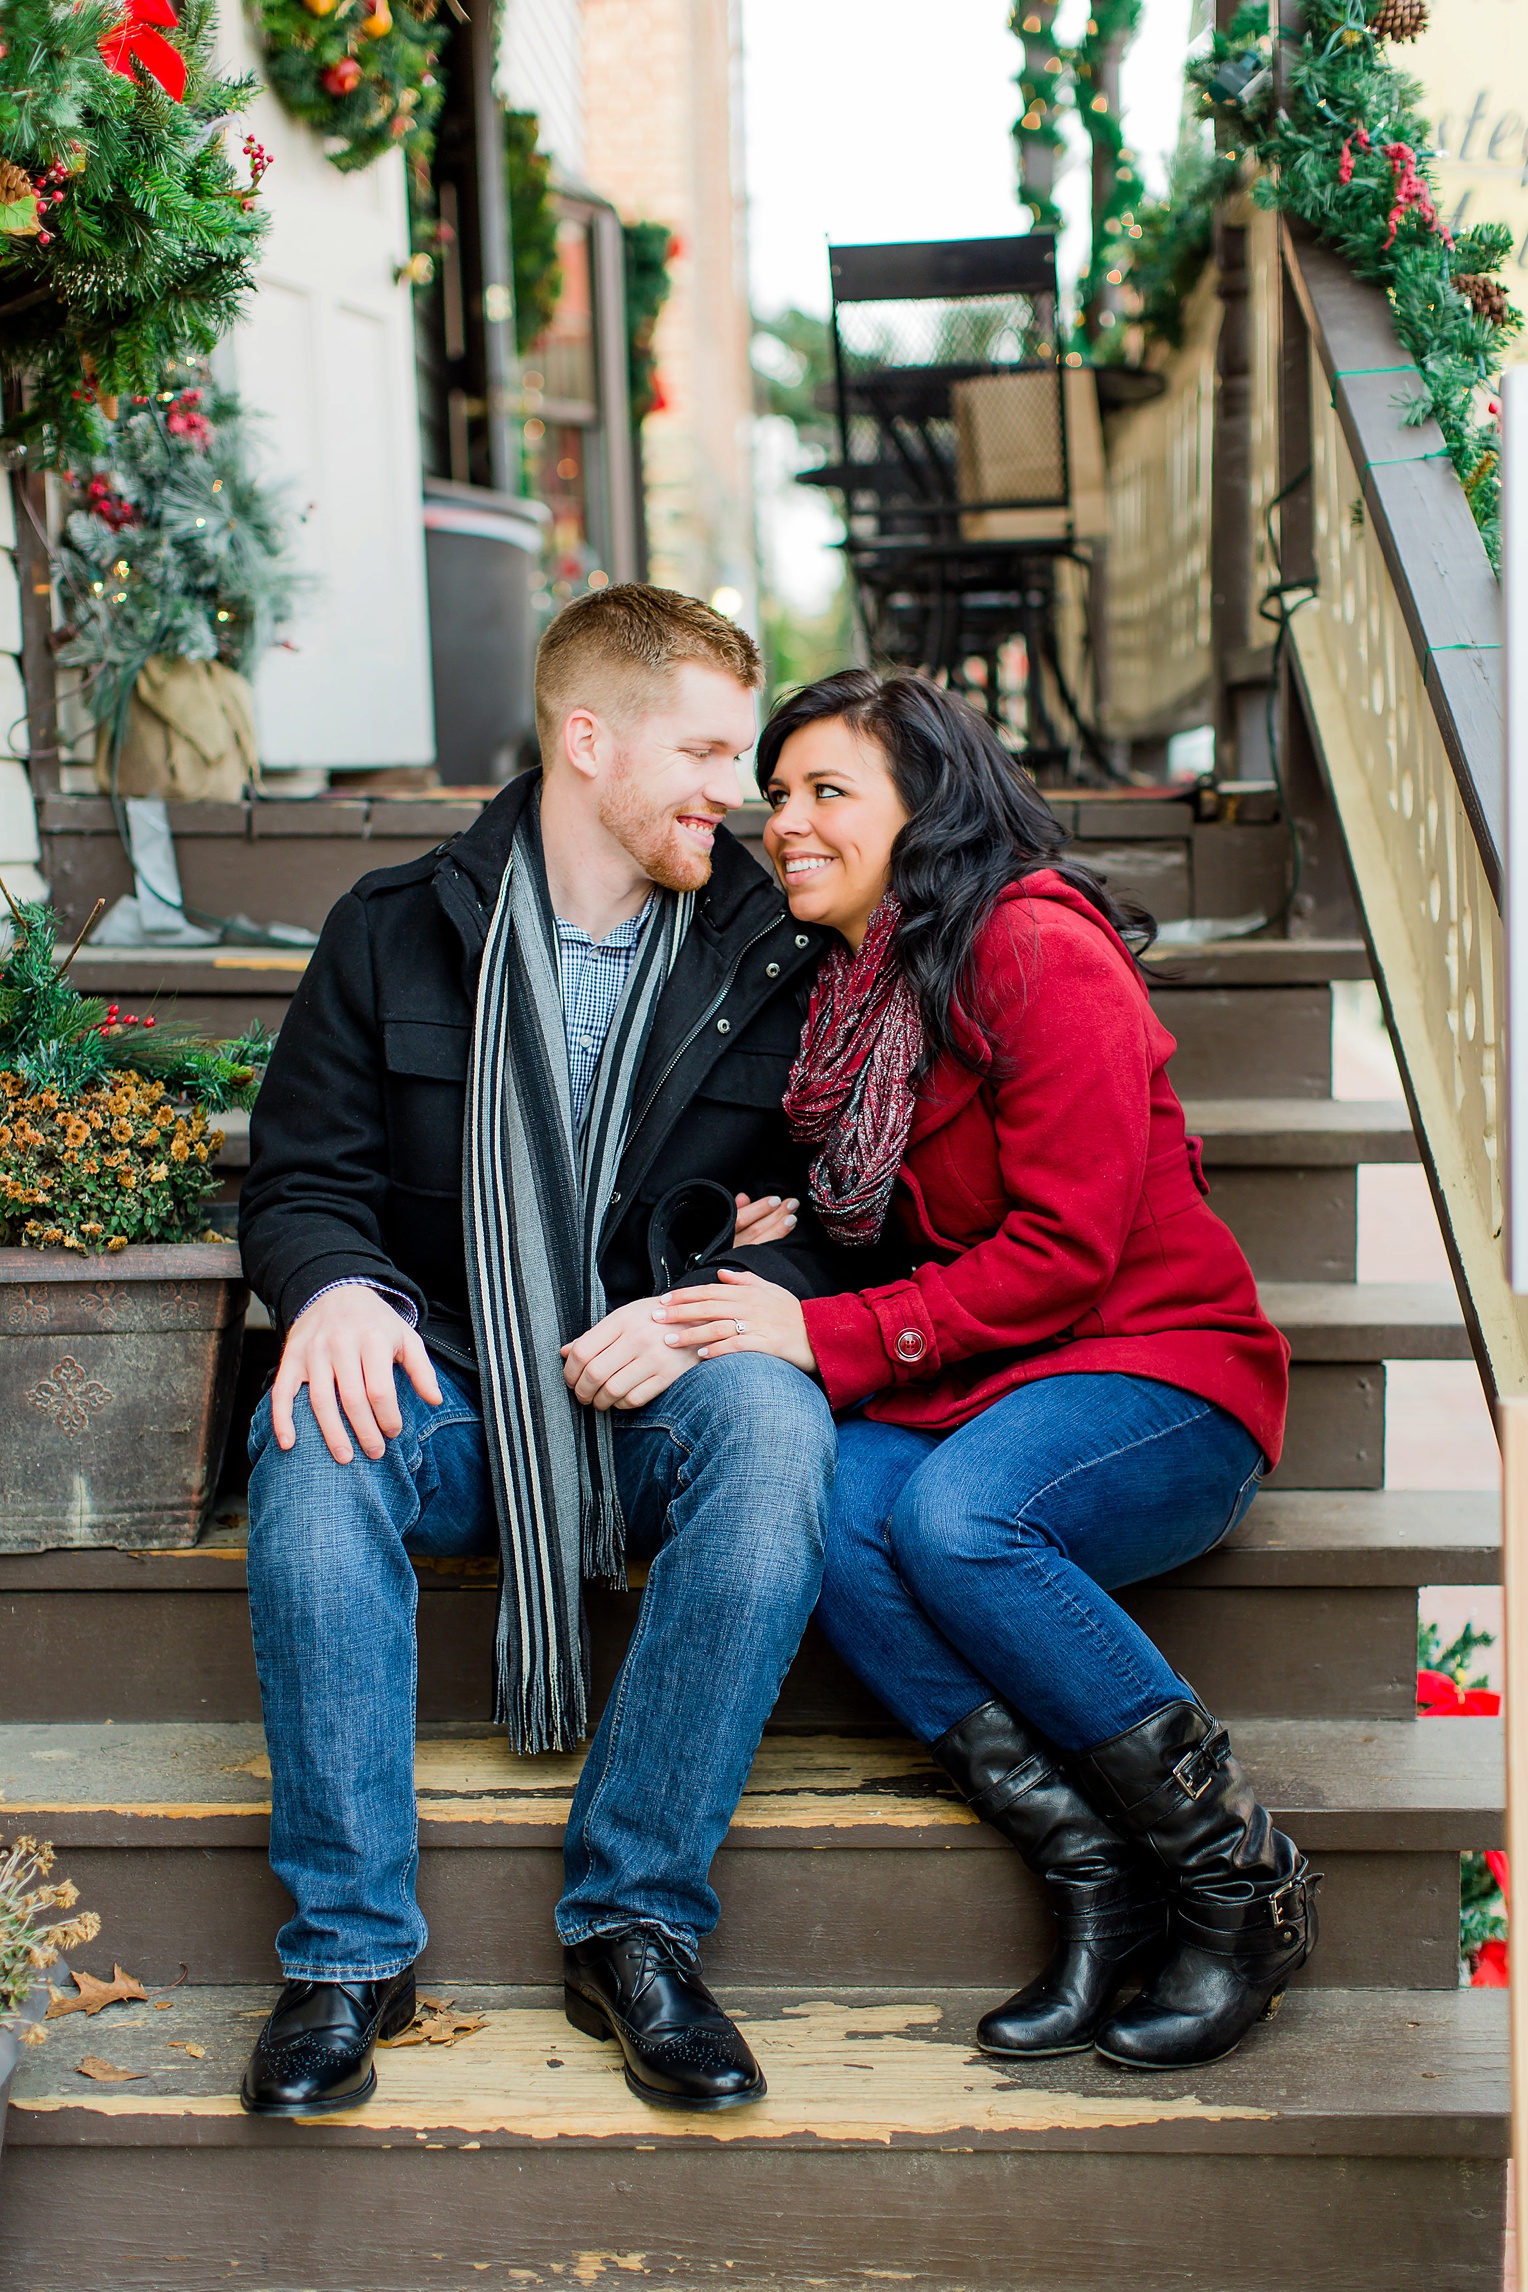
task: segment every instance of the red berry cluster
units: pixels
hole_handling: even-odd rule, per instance
[[[91,476],[86,488],[86,507],[89,513],[97,515],[114,533],[139,522],[139,514],[135,506],[114,490],[109,479],[104,476]]]
[[[111,1036],[126,1029],[135,1027],[152,1028],[158,1023],[153,1015],[148,1015],[140,1019],[137,1015],[129,1013],[123,1014],[118,1004],[113,1003],[108,1008],[105,1020],[97,1031],[103,1036]]]
[[[65,194],[61,187],[67,182],[70,170],[62,161],[55,161],[41,174],[33,179],[40,221],[50,206],[61,204]],[[54,234],[44,229],[38,229],[37,242],[40,247],[51,245]]]
[[[245,212],[251,211],[254,197],[258,192],[264,176],[272,164],[272,156],[254,135],[250,134],[245,137],[241,147],[250,167],[250,181],[247,194],[240,200],[241,210]]]
[[[212,440],[212,425],[200,409],[202,393],[198,387],[184,390],[170,407],[166,417],[166,426],[172,436],[184,438],[200,451],[206,451]]]

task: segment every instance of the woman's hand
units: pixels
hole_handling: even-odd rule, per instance
[[[795,1229],[799,1202],[796,1198],[783,1198],[773,1195],[752,1200],[743,1192],[736,1196],[737,1213],[733,1246],[750,1246],[786,1240]]]
[[[748,1272],[722,1267],[716,1284],[674,1290],[660,1300],[653,1319],[671,1326],[663,1342],[672,1347],[696,1348],[695,1357],[701,1360],[747,1351],[770,1353],[811,1374],[817,1369],[799,1300],[788,1290]]]

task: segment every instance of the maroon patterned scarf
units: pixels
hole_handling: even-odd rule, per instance
[[[911,1076],[923,1052],[924,1037],[916,1000],[891,951],[901,905],[889,892],[875,909],[857,955],[842,946],[827,957],[818,976],[783,1104],[794,1137],[820,1149],[809,1171],[809,1197],[830,1234],[846,1246],[869,1245],[880,1236],[915,1112]]]

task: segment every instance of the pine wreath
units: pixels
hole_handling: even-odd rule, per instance
[[[208,352],[234,320],[249,290],[265,225],[256,199],[263,158],[247,137],[240,167],[225,152],[226,123],[253,97],[254,82],[228,80],[214,70],[212,0],[183,0],[178,24],[167,0],[102,0],[5,0],[0,80],[0,362],[10,412],[2,434],[41,467],[93,454],[103,442],[98,412],[121,395],[155,390],[172,361]]]
[[[264,47],[271,85],[287,110],[323,135],[330,160],[341,172],[365,169],[386,151],[401,145],[407,155],[428,157],[444,91],[436,68],[446,35],[437,18],[439,0],[399,0],[396,15],[388,0],[254,0],[253,13]]]

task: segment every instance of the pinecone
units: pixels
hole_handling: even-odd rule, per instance
[[[1507,291],[1499,279],[1486,274],[1460,274],[1452,282],[1469,302],[1476,315],[1494,325],[1501,325],[1506,321],[1511,307]]]
[[[22,168],[7,159],[0,158],[0,206],[8,206],[16,204],[32,195],[34,191],[33,181]]]
[[[1370,20],[1370,30],[1378,38],[1402,43],[1414,40],[1428,28],[1429,14],[1426,0],[1382,0],[1378,11]]]

